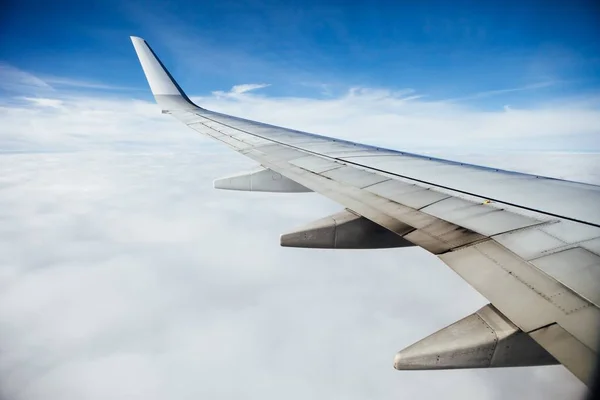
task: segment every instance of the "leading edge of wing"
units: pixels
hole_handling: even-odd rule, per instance
[[[130,36],[131,40],[149,85],[157,103],[160,105],[163,111],[193,109],[200,108],[192,102],[169,72],[167,69],[144,39],[136,36]]]

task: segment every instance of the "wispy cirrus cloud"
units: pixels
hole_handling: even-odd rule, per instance
[[[103,91],[126,91],[139,90],[130,87],[107,84],[86,79],[37,74],[16,67],[10,64],[0,62],[0,90],[13,94],[17,93],[37,95],[37,96],[58,91],[77,91],[81,92],[102,90]]]
[[[52,85],[57,88],[68,87],[68,88],[87,89],[92,89],[113,91],[123,91],[140,90],[132,87],[114,85],[82,79],[78,79],[62,77],[52,76],[43,76],[43,80],[47,83]]]
[[[43,107],[58,108],[62,107],[64,103],[63,100],[56,98],[52,98],[30,97],[24,97],[23,99],[31,103],[36,106]]]
[[[49,83],[37,76],[29,72],[20,69],[7,63],[0,62],[0,89],[11,92],[36,91],[52,91],[54,89]]]
[[[245,84],[237,85],[233,86],[230,92],[233,93],[239,94],[264,88],[270,86],[270,84],[260,83],[262,84]]]
[[[251,83],[247,84],[243,84],[235,85],[227,92],[223,91],[214,91],[212,95],[219,97],[231,97],[235,98],[245,94],[249,92],[258,90],[270,86],[270,84],[262,83]]]
[[[467,100],[478,99],[502,95],[509,93],[519,92],[524,91],[529,91],[546,88],[554,86],[560,82],[557,81],[546,81],[542,82],[534,83],[518,87],[490,90],[475,93],[464,96],[448,99],[444,101],[458,101]]]

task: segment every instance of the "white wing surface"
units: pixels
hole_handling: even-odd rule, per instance
[[[274,126],[206,110],[192,103],[143,39],[132,36],[132,41],[156,101],[163,110],[196,131],[220,141],[259,164],[261,169],[215,181],[215,186],[223,189],[283,192],[317,192],[339,203],[346,210],[282,236],[281,244],[285,246],[333,248],[365,248],[419,246],[436,255],[490,301],[490,305],[399,352],[394,364],[397,369],[430,369],[522,366],[561,363],[585,383],[590,383],[597,351],[600,318],[600,187],[586,184],[477,166],[370,146]]]

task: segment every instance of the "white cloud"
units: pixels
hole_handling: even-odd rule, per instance
[[[242,84],[240,85],[236,85],[232,87],[231,92],[234,93],[239,94],[263,88],[270,86],[269,84]]]
[[[1,397],[13,399],[61,398],[66,399],[125,398],[228,398],[232,397],[343,398],[396,398],[399,387],[408,398],[493,398],[501,382],[512,381],[501,388],[503,396],[535,398],[562,398],[581,392],[581,385],[562,368],[484,371],[398,372],[390,367],[395,351],[478,308],[485,301],[433,256],[417,249],[346,252],[283,249],[276,245],[280,232],[340,209],[317,195],[284,196],[212,191],[211,178],[250,166],[248,160],[202,151],[186,154],[86,153],[39,155],[7,155],[0,157],[0,169],[14,171],[3,177],[3,184],[11,188],[0,197],[0,265],[13,266],[0,282],[0,379]],[[430,290],[434,276],[436,291]],[[451,297],[452,307],[444,306]]]
[[[80,97],[55,97],[57,108],[47,98],[1,107],[0,147],[26,153],[0,155],[0,399],[192,398],[397,398],[399,393],[408,398],[571,398],[583,394],[583,385],[561,367],[493,370],[401,372],[392,370],[393,355],[398,350],[477,309],[486,301],[436,258],[419,249],[368,251],[285,250],[277,245],[280,233],[338,210],[339,206],[315,194],[277,195],[212,190],[213,178],[253,167],[252,162],[205,139],[161,113],[156,105],[134,100]],[[292,98],[198,98],[202,105],[244,116],[356,140],[393,143],[396,148],[420,144],[415,135],[429,145],[469,139],[478,125],[481,140],[501,135],[496,122],[536,140],[540,133],[521,130],[519,123],[545,122],[539,128],[558,136],[566,134],[558,117],[579,116],[572,124],[576,132],[590,132],[598,117],[595,109],[562,107],[492,113],[452,105],[402,99],[412,93],[359,90],[348,96],[327,100]],[[597,156],[527,155],[496,153],[477,157],[471,154],[454,155],[540,173],[592,179]],[[501,115],[514,113],[520,118],[507,122]]]
[[[32,97],[25,97],[24,99],[34,104],[35,105],[42,107],[59,108],[63,105],[63,101],[59,99],[52,98]]]
[[[51,76],[44,76],[43,79],[47,83],[57,87],[69,87],[83,89],[115,90],[133,90],[134,88],[106,84],[98,82],[82,79],[77,79],[61,77]]]
[[[60,96],[58,91],[66,88],[73,89],[79,89],[106,90],[111,91],[134,90],[134,88],[106,84],[89,80],[46,75],[39,75],[18,68],[7,63],[0,62],[0,89],[10,92],[17,93],[22,93],[47,96],[49,94],[56,96]]]
[[[214,91],[213,96],[220,98],[228,98],[237,99],[245,97],[245,93],[246,93],[270,86],[269,84],[254,84],[246,84],[234,85],[228,92],[220,91]]]
[[[42,79],[28,72],[15,67],[9,64],[0,62],[0,89],[1,89],[13,92],[30,91],[54,91],[53,87]]]
[[[426,148],[459,148],[463,150],[525,150],[553,150],[600,151],[600,107],[596,101],[584,102],[555,101],[527,109],[513,107],[494,110],[480,110],[461,104],[426,100],[410,89],[396,92],[382,89],[354,88],[343,96],[324,99],[255,96],[247,92],[220,92],[210,96],[193,98],[197,103],[211,109],[279,125],[387,147],[421,151]],[[175,127],[158,112],[155,105],[140,101],[112,97],[56,96],[37,100],[39,107],[33,107],[29,104],[0,106],[0,113],[3,123],[0,142],[11,141],[10,148],[33,143],[64,148],[87,148],[90,144],[112,147],[115,142],[134,141],[149,146],[153,141],[176,147],[199,140],[180,126]],[[62,104],[60,111],[48,109],[49,101]]]
[[[555,81],[544,81],[525,85],[518,87],[500,89],[490,90],[480,92],[452,99],[446,100],[449,101],[470,100],[491,97],[504,94],[509,93],[524,91],[528,91],[545,88],[556,85],[559,82]]]
[[[5,105],[0,107],[0,117],[3,122],[0,132],[0,151],[63,151],[100,149],[109,150],[120,150],[134,147],[139,150],[148,147],[182,148],[193,141],[198,142],[199,138],[190,134],[184,126],[180,126],[165,118],[155,104],[137,100],[85,97],[42,98],[26,98],[26,102]]]
[[[510,112],[500,109],[494,111],[477,109],[458,103],[426,100],[409,89],[404,91],[392,91],[383,89],[353,88],[347,94],[335,98],[321,99],[253,96],[249,94],[240,99],[223,96],[198,97],[194,99],[198,104],[223,112],[255,119],[279,125],[392,148],[459,147],[471,149],[558,149],[600,151],[600,108],[597,102],[584,103],[580,102],[558,101],[527,109],[511,107]]]

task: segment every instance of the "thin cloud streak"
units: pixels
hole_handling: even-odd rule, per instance
[[[237,85],[233,86],[230,92],[233,93],[239,94],[264,88],[270,86],[270,84],[267,84],[263,83],[261,84],[245,84]]]
[[[33,74],[6,63],[0,63],[0,89],[12,92],[33,91],[45,90],[46,91],[53,91],[54,89],[48,82]]]
[[[24,97],[23,99],[30,102],[35,105],[38,106],[42,107],[59,108],[63,106],[63,101],[59,99],[46,98],[34,97]]]
[[[5,63],[0,63],[0,89],[12,93],[25,93],[37,95],[48,92],[63,91],[66,89],[82,89],[113,91],[128,91],[141,90],[138,88],[113,85],[88,80],[54,76],[38,75],[18,68],[12,65]]]
[[[251,83],[247,84],[234,85],[228,92],[220,91],[215,91],[211,93],[217,97],[225,97],[238,98],[245,95],[246,93],[268,87],[270,86],[270,84],[262,83],[258,84],[256,83]]]
[[[62,77],[50,76],[44,76],[43,79],[46,82],[56,87],[69,87],[85,89],[111,90],[118,91],[124,91],[141,90],[138,88],[129,87],[113,85],[81,79],[75,79]]]
[[[469,95],[454,98],[443,100],[448,102],[478,99],[496,96],[508,93],[527,91],[545,88],[550,87],[556,85],[559,81],[545,81],[547,82],[542,82],[526,85],[520,87],[501,89],[492,90],[480,92]]]

